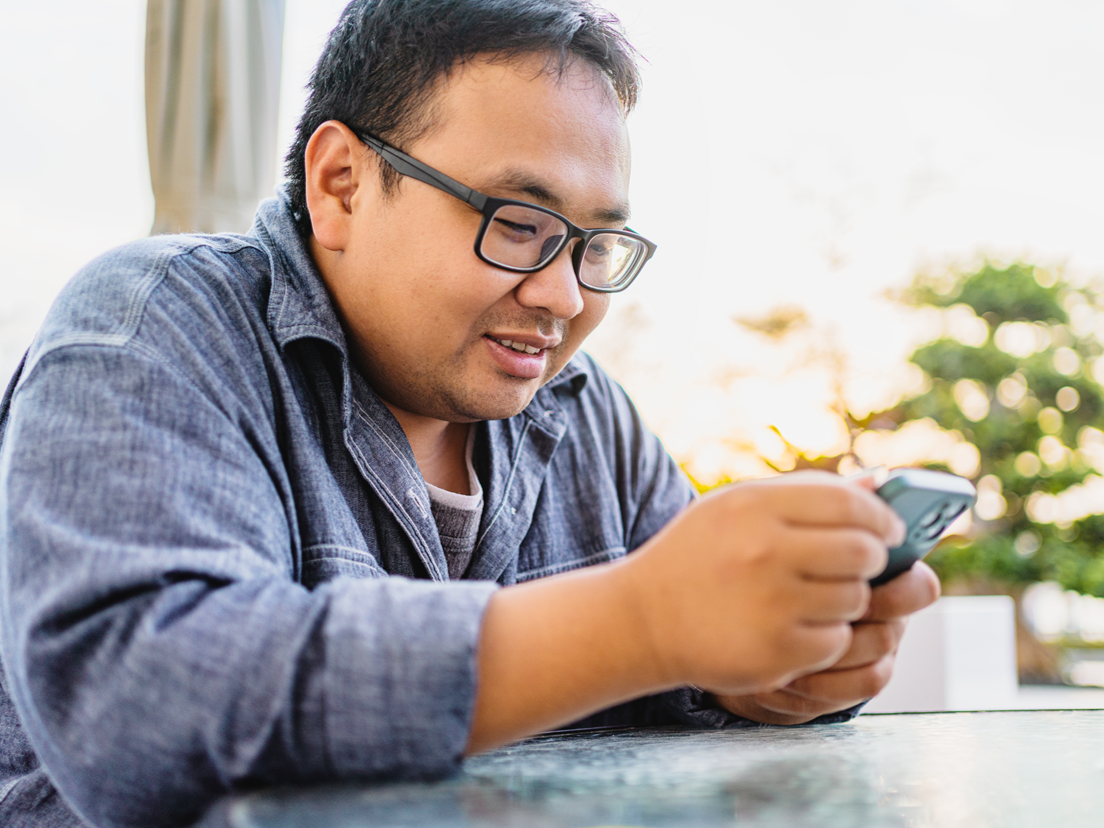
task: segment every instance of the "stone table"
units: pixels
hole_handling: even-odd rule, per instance
[[[206,828],[591,828],[598,826],[646,826],[650,828],[758,827],[961,828],[1071,828],[1104,825],[1104,711],[1031,711],[863,716],[848,724],[785,728],[770,727],[716,731],[664,728],[577,732],[542,736],[468,760],[460,776],[437,783],[350,786],[262,792],[228,799],[213,810],[202,824]]]

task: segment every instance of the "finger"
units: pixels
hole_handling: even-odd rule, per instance
[[[803,624],[817,625],[854,622],[862,617],[866,610],[871,590],[866,581],[860,578],[843,581],[803,581],[798,583],[791,594],[791,600],[795,602],[798,617]]]
[[[851,647],[838,662],[828,670],[832,671],[851,669],[874,663],[888,655],[896,653],[907,626],[907,621],[903,617],[884,622],[860,622],[853,625],[853,635]]]
[[[840,705],[839,710],[852,706],[875,696],[885,687],[892,675],[895,655],[889,654],[873,663],[845,670],[827,670],[799,677],[785,686],[784,690],[811,700]]]
[[[877,536],[861,529],[807,527],[798,529],[792,528],[783,541],[800,575],[805,578],[815,580],[861,579],[868,580],[884,570],[888,558],[886,543]]]
[[[891,546],[900,545],[906,534],[904,524],[893,509],[874,493],[840,476],[818,476],[806,482],[796,479],[789,486],[776,485],[771,494],[777,502],[775,506],[783,520],[794,526],[851,527],[865,529],[882,538]]]
[[[861,699],[851,704],[813,698],[796,693],[787,688],[755,694],[754,701],[760,708],[774,715],[774,720],[779,723],[789,720],[800,721],[808,721],[819,716],[845,709],[858,703]]]
[[[882,621],[912,614],[934,603],[941,594],[940,582],[933,570],[924,561],[918,561],[907,571],[887,582],[873,589],[870,604],[862,620],[867,621]]]
[[[759,694],[715,697],[724,708],[737,715],[753,721],[762,723],[789,726],[806,723],[820,715],[834,711],[830,706],[794,695],[794,703],[789,703],[785,696],[791,695],[782,690]],[[761,704],[760,698],[772,703],[783,710],[777,711]]]
[[[826,669],[837,663],[850,648],[853,635],[853,629],[851,623],[812,623],[800,625],[779,644],[794,665],[802,665],[786,677],[781,678],[779,683],[784,685],[799,675]]]

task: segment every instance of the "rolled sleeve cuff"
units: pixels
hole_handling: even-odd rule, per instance
[[[333,603],[326,630],[328,670],[323,702],[324,726],[333,773],[341,779],[423,779],[443,776],[457,770],[468,739],[476,689],[476,650],[483,613],[497,585],[492,582],[453,582],[445,584],[391,577],[380,581],[346,582]]]

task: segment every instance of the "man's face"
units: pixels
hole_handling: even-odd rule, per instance
[[[610,297],[579,287],[567,248],[545,269],[533,274],[510,273],[482,262],[472,249],[482,216],[456,198],[418,181],[403,177],[399,190],[387,198],[380,193],[378,179],[366,176],[350,201],[352,233],[334,268],[323,274],[343,320],[357,364],[378,394],[402,420],[406,414],[457,423],[510,417],[526,407],[537,390],[559,372],[606,313]],[[544,54],[498,63],[476,60],[455,71],[442,85],[433,106],[435,128],[403,149],[416,158],[482,193],[546,205],[582,227],[624,227],[610,216],[628,215],[629,149],[624,117],[607,81],[584,62],[569,65],[562,76],[544,71]],[[534,355],[506,345],[506,341],[539,349]]]

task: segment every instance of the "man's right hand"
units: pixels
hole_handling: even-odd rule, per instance
[[[730,486],[701,498],[623,563],[627,586],[636,600],[643,632],[651,644],[663,684],[693,684],[718,694],[751,693],[784,685],[796,677],[832,665],[851,646],[852,622],[864,615],[871,596],[867,581],[886,566],[886,550],[902,541],[905,527],[893,511],[873,493],[836,475],[804,471],[769,480]]]
[[[483,617],[478,654],[478,688],[468,752],[475,752],[563,724],[622,701],[690,683],[723,697],[769,691],[835,663],[851,644],[852,622],[864,615],[871,596],[867,581],[885,567],[887,546],[896,546],[905,534],[900,520],[882,500],[860,485],[828,473],[804,472],[725,488],[696,501],[642,547],[623,560],[507,587],[493,596]]]

